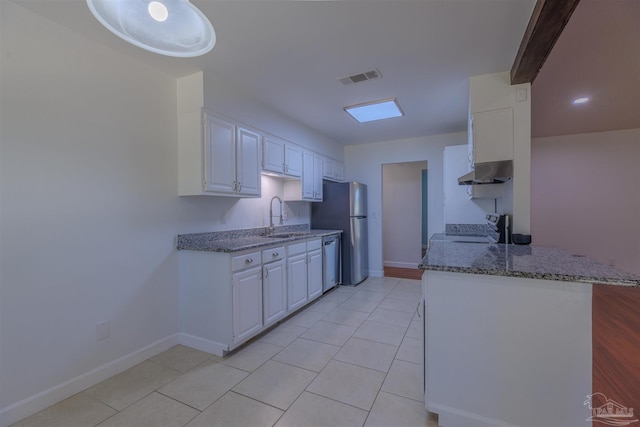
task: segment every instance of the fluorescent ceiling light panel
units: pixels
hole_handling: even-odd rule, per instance
[[[576,98],[571,102],[575,105],[583,104],[589,102],[590,98],[586,97],[578,97],[580,98]]]
[[[344,107],[344,111],[348,113],[356,120],[361,123],[390,118],[404,116],[404,114],[400,108],[395,98],[390,98],[376,101]]]

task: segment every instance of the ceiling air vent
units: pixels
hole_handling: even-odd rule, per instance
[[[381,78],[382,76],[378,70],[374,69],[366,72],[353,75],[347,77],[339,78],[339,81],[345,85],[348,85],[365,81]]]

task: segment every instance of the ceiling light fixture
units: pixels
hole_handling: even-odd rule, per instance
[[[351,115],[356,120],[361,123],[390,118],[404,116],[404,115],[395,97],[361,104],[344,107],[344,111]]]
[[[186,0],[86,0],[90,10],[97,20],[114,34],[128,42],[146,50],[163,55],[175,57],[193,57],[202,55],[210,51],[215,46],[216,38],[213,26],[204,14],[196,7]]]
[[[583,104],[589,102],[590,98],[586,97],[580,97],[576,98],[571,102],[575,105]]]

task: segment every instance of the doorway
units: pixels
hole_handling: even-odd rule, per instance
[[[423,249],[426,245],[428,233],[427,226],[427,184],[428,180],[427,161],[417,161],[415,162],[391,163],[382,165],[382,225],[383,267],[385,276],[419,279],[422,273],[417,267],[423,257]]]

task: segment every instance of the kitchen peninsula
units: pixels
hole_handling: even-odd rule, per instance
[[[425,361],[426,407],[431,412],[438,413],[441,426],[473,425],[478,426],[539,426],[543,425],[572,426],[590,425],[591,410],[583,403],[596,390],[592,390],[592,292],[595,284],[633,288],[640,286],[640,277],[598,263],[557,248],[510,245],[433,241],[422,263],[425,304]]]

